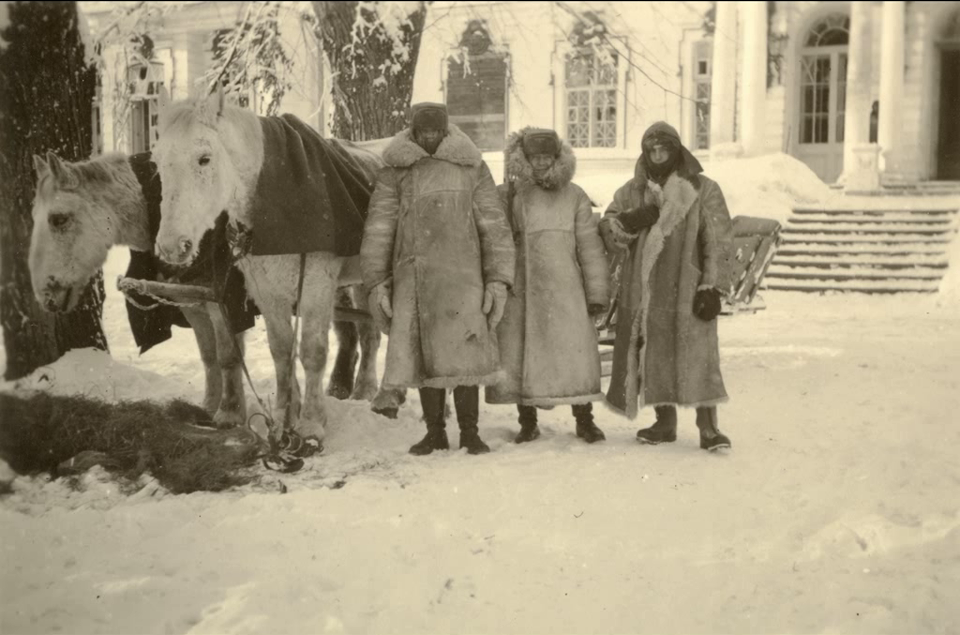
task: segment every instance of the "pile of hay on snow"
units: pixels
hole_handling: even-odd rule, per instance
[[[179,400],[163,404],[142,400],[111,403],[79,396],[58,396],[40,392],[31,394],[0,393],[0,458],[19,474],[51,473],[55,477],[74,473],[97,464],[125,479],[135,480],[148,471],[170,492],[218,491],[250,482],[253,477],[246,468],[255,462],[263,446],[258,436],[248,429],[217,430],[212,428],[200,428],[197,424],[210,424],[210,416],[199,407]]]

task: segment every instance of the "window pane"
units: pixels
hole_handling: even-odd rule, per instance
[[[617,57],[612,55],[608,63],[598,63],[599,70],[598,72],[597,83],[601,85],[617,85]]]
[[[592,74],[592,68],[593,60],[592,56],[583,55],[579,55],[568,60],[566,64],[566,85],[569,87],[575,87],[588,86],[590,82],[590,78]]]

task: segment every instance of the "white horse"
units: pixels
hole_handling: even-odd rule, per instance
[[[239,222],[257,234],[252,212],[252,198],[264,161],[264,141],[260,120],[253,112],[226,104],[221,90],[205,99],[167,104],[161,96],[159,139],[154,154],[164,187],[160,230],[156,242],[159,255],[172,265],[192,262],[203,233],[212,228],[219,214],[225,210],[233,223]],[[275,422],[284,422],[303,438],[323,441],[327,420],[322,381],[328,355],[328,335],[338,287],[360,284],[356,258],[348,259],[320,251],[306,254],[301,301],[298,306],[302,327],[299,354],[305,375],[305,388],[302,400],[293,362],[294,331],[291,324],[300,276],[301,255],[245,255],[238,260],[249,293],[264,317],[276,375],[276,401],[273,412]],[[364,350],[358,381],[376,389],[376,351],[380,334],[375,338],[363,338],[373,351]]]
[[[126,155],[117,154],[106,155],[87,162],[70,163],[61,161],[54,153],[48,153],[46,160],[35,155],[33,159],[37,175],[37,187],[33,208],[33,227],[29,257],[32,284],[38,303],[49,312],[70,311],[76,307],[83,290],[105,262],[110,248],[115,245],[126,246],[134,250],[152,253],[154,246],[151,236],[147,205],[141,186]],[[213,416],[217,427],[230,427],[245,423],[246,413],[241,363],[243,346],[242,335],[237,336],[237,346],[232,340],[232,333],[216,303],[205,303],[201,306],[180,308],[195,334],[205,372],[204,408]]]

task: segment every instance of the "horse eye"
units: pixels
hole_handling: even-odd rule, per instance
[[[198,162],[200,166],[204,166],[209,164],[210,160],[210,156],[208,155],[204,155],[199,158]]]
[[[50,215],[48,219],[50,226],[55,229],[61,229],[66,226],[70,219],[70,215],[63,213],[56,213]]]

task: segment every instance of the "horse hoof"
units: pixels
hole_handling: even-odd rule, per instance
[[[398,419],[398,408],[394,407],[388,407],[386,408],[372,408],[372,411],[376,414],[383,416],[389,419]]]
[[[214,416],[213,421],[217,429],[229,429],[241,426],[245,423],[245,418],[242,412],[233,412],[218,410]]]
[[[350,399],[355,400],[372,402],[377,393],[377,387],[375,386],[360,387],[358,386],[350,397]]]
[[[348,386],[337,384],[331,384],[328,388],[327,395],[339,400],[343,400],[351,398],[351,388]]]
[[[312,421],[301,420],[293,429],[295,433],[303,439],[315,439],[317,443],[321,443],[325,437],[325,426],[321,423]]]

